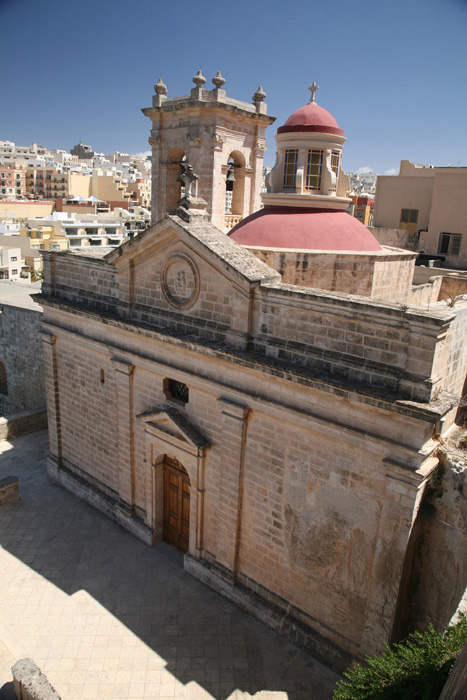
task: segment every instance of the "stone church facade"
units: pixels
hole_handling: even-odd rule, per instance
[[[407,571],[407,553],[418,510],[438,466],[435,435],[449,430],[457,410],[451,397],[461,395],[466,371],[466,302],[450,307],[443,302],[423,308],[358,294],[285,283],[279,271],[264,262],[264,254],[253,243],[241,245],[215,226],[198,191],[148,229],[105,256],[44,252],[43,319],[42,329],[50,436],[49,477],[89,502],[151,546],[165,540],[184,551],[185,569],[306,648],[339,671],[355,658],[379,651],[400,627],[400,604],[411,584]],[[381,256],[395,255],[399,266],[401,252],[387,250]],[[328,197],[339,197],[337,186]]]

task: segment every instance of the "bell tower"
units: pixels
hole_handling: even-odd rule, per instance
[[[220,72],[212,79],[214,89],[205,89],[206,80],[200,69],[192,81],[195,85],[188,96],[167,98],[167,88],[161,79],[156,83],[152,106],[141,111],[153,121],[149,141],[152,148],[152,223],[156,222],[175,208],[180,198],[186,194],[184,188],[186,169],[190,170],[196,179],[196,196],[205,200],[211,222],[226,233],[240,220],[260,208],[260,194],[265,143],[265,128],[276,120],[267,114],[266,95],[260,86],[249,103],[227,97],[224,87],[225,81]]]

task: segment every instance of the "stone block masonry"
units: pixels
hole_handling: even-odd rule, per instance
[[[412,526],[420,498],[437,463],[433,434],[446,416],[446,428],[455,416],[441,392],[460,392],[467,361],[464,320],[467,304],[435,306],[429,311],[347,294],[282,284],[276,272],[209,224],[195,224],[170,215],[102,260],[46,252],[48,276],[42,296],[50,439],[49,478],[71,490],[148,543],[160,542],[166,523],[182,523],[189,538],[186,565],[191,572],[341,670],[352,659],[380,651],[400,622],[398,609]],[[177,461],[187,476],[181,505],[179,486],[165,481],[165,463]],[[169,381],[180,387],[179,397],[167,391]]]
[[[16,476],[8,476],[0,479],[0,506],[9,503],[13,503],[19,500],[18,479]]]
[[[14,688],[16,696],[18,700],[61,700],[61,698],[49,682],[46,677],[37,666],[31,658],[25,658],[16,662],[12,668],[12,672],[14,681]]]
[[[39,412],[45,410],[45,395],[42,350],[42,344],[38,334],[41,322],[42,312],[39,306],[34,310],[1,302],[0,308],[0,403],[1,415],[8,417],[17,414],[25,412]]]

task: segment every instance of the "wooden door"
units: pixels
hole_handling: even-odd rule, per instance
[[[184,552],[188,551],[189,537],[190,495],[190,484],[188,474],[179,462],[166,457],[164,461],[164,518],[163,537],[165,541]]]

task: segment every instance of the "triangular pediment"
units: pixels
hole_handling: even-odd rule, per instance
[[[203,450],[210,446],[210,441],[189,421],[177,409],[171,408],[160,411],[140,414],[138,418],[141,422],[145,424],[147,431],[159,437],[165,437],[184,443],[188,446],[197,450]]]
[[[119,269],[123,269],[131,264],[137,265],[154,257],[160,258],[166,250],[177,245],[185,248],[187,253],[191,253],[193,257],[199,256],[223,274],[229,274],[247,286],[263,281],[271,282],[280,281],[280,275],[209,222],[186,222],[176,215],[169,215],[106,255],[106,261],[114,265]]]
[[[169,215],[151,227],[106,256],[105,261],[116,268],[116,294],[121,305],[127,305],[131,320],[175,332],[244,345],[247,339],[252,289],[260,284],[280,281],[280,275],[207,221],[186,221],[176,215]]]

